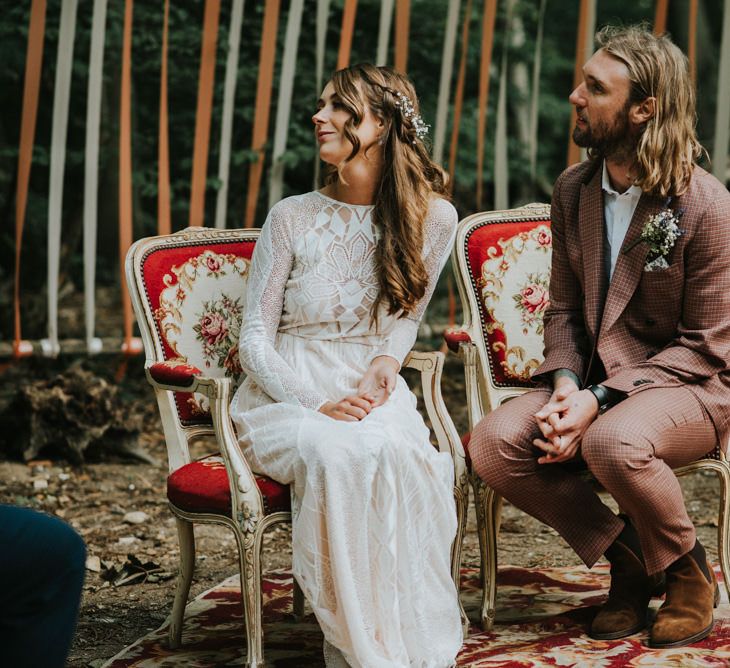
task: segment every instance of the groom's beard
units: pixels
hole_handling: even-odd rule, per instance
[[[638,137],[630,132],[628,117],[629,102],[617,113],[611,125],[601,120],[587,123],[585,128],[575,127],[573,131],[573,140],[579,147],[592,149],[596,153],[606,158],[625,158],[635,156]]]

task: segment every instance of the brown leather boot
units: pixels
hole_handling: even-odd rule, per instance
[[[593,639],[610,640],[626,637],[644,629],[647,624],[647,609],[653,593],[660,586],[661,576],[649,576],[642,561],[634,552],[619,541],[615,541],[611,562],[611,581],[608,599],[592,622],[589,634]]]
[[[708,580],[692,556],[687,554],[675,562],[666,572],[666,600],[659,610],[650,632],[649,646],[655,648],[668,648],[684,646],[698,641],[708,636],[712,630],[714,624],[713,615],[713,608],[719,604],[719,588],[712,568],[708,565],[712,581]]]

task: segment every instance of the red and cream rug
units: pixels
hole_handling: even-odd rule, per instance
[[[497,622],[492,632],[484,633],[474,626],[458,657],[458,667],[540,668],[551,666],[590,668],[612,668],[623,666],[642,668],[689,668],[730,666],[730,608],[724,588],[722,604],[715,612],[716,626],[710,637],[693,646],[671,650],[652,650],[646,647],[646,633],[615,641],[594,641],[585,632],[591,618],[605,596],[608,583],[607,566],[600,566],[590,571],[584,568],[531,569],[504,567],[499,570]],[[182,648],[173,651],[166,648],[167,626],[148,634],[109,660],[103,668],[154,668],[171,667],[204,668],[241,665],[245,657],[238,576],[233,576],[189,603],[186,612]],[[296,624],[291,615],[291,574],[278,570],[267,575],[264,584],[264,636],[266,665],[278,668],[322,667],[322,636],[312,613]],[[468,614],[475,619],[479,602],[478,572],[467,569],[463,575],[462,596]]]

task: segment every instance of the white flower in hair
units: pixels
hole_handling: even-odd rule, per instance
[[[399,90],[393,93],[397,99],[395,105],[400,111],[403,117],[411,122],[417,138],[421,140],[427,135],[430,127],[423,120],[420,114],[416,113],[415,109],[410,99]],[[415,144],[415,140],[411,143]]]

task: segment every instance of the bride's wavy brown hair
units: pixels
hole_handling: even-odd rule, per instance
[[[690,76],[687,58],[667,35],[656,36],[643,25],[621,27],[605,26],[596,36],[596,43],[599,48],[623,62],[628,68],[630,80],[629,103],[640,102],[649,97],[656,98],[655,113],[642,130],[637,147],[638,176],[636,183],[643,191],[663,197],[681,195],[689,186],[694,164],[705,151],[696,137],[695,91]]]
[[[372,217],[380,235],[376,250],[376,263],[380,285],[378,297],[373,307],[374,318],[381,303],[392,316],[402,310],[401,318],[410,314],[425,294],[428,278],[422,255],[424,243],[424,225],[433,193],[448,198],[446,173],[431,159],[426,145],[417,135],[412,116],[405,115],[397,105],[399,92],[410,100],[415,114],[419,114],[419,105],[414,86],[406,76],[388,67],[379,67],[369,64],[358,64],[334,72],[331,82],[344,107],[352,116],[344,123],[343,134],[353,146],[351,153],[342,163],[330,169],[326,177],[327,184],[342,178],[342,168],[359,153],[361,146],[354,130],[362,123],[367,108],[384,125],[380,141],[383,149],[383,169],[376,192]]]

